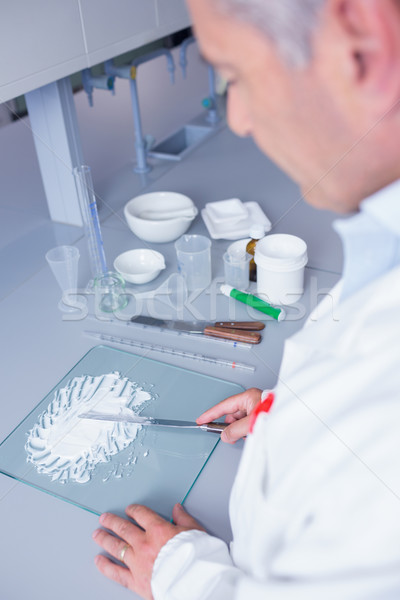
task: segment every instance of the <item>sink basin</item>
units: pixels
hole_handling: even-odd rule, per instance
[[[149,151],[148,155],[157,158],[175,160],[179,160],[191,149],[197,145],[206,137],[215,130],[211,127],[196,125],[186,125],[164,140],[156,145]]]

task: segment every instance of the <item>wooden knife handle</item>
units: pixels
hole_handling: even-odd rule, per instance
[[[235,329],[221,327],[209,326],[204,329],[203,334],[214,337],[218,337],[246,343],[257,344],[261,341],[261,334],[257,332]]]
[[[227,423],[223,423],[211,422],[198,426],[204,431],[216,433],[222,433],[227,426],[228,428],[229,424]]]
[[[216,322],[213,326],[218,327],[231,328],[252,331],[260,331],[264,329],[265,325],[263,322],[257,321],[251,321],[239,322],[233,321],[231,322]]]

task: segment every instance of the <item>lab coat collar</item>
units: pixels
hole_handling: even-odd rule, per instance
[[[359,212],[351,218],[338,220],[333,223],[333,227],[339,234],[342,240],[344,251],[343,286],[341,298],[345,299],[395,267],[400,263],[400,180],[381,190],[361,203]]]
[[[400,180],[397,180],[376,193],[365,199],[361,204],[361,211],[365,212],[370,215],[373,219],[377,221],[384,227],[397,235],[400,235]]]

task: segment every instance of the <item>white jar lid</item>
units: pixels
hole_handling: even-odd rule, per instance
[[[250,228],[249,235],[251,239],[259,240],[265,236],[265,228],[263,224],[261,223],[253,223]]]
[[[274,271],[290,271],[304,267],[308,263],[307,248],[306,243],[300,238],[296,236],[288,234],[272,234],[265,237],[257,242],[254,259],[257,266]]]

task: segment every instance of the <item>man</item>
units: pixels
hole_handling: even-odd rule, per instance
[[[125,560],[125,569],[100,556],[96,560],[100,571],[147,598],[200,599],[361,599],[392,600],[400,598],[400,127],[400,0],[188,0],[202,52],[229,82],[228,120],[232,129],[240,135],[252,135],[259,146],[300,184],[305,199],[315,206],[356,215],[336,224],[345,246],[344,278],[335,291],[339,322],[322,315],[287,342],[271,413],[260,413],[250,433],[248,416],[260,399],[262,391],[254,389],[226,400],[200,417],[199,423],[226,414],[232,425],[224,432],[226,442],[248,435],[229,506],[234,540],[229,550],[223,542],[206,534],[180,506],[175,506],[172,525],[142,506],[129,506],[126,513],[144,528],[107,513],[99,521],[123,539],[118,539],[99,529],[94,539],[113,556]]]

